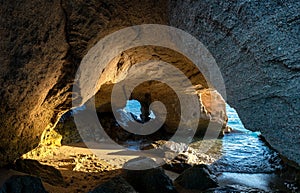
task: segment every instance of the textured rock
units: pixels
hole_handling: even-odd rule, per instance
[[[145,23],[166,23],[166,6],[164,1],[146,1],[142,3],[138,1],[106,1],[96,0],[88,2],[84,1],[62,1],[57,0],[51,1],[30,0],[19,2],[0,2],[0,9],[0,37],[1,52],[0,57],[1,64],[0,77],[1,114],[0,121],[0,134],[1,138],[0,149],[0,166],[5,165],[37,146],[41,140],[43,131],[47,128],[51,129],[62,114],[71,107],[71,88],[74,76],[81,59],[93,44],[105,35],[123,27]]]
[[[17,171],[25,173],[32,175],[37,176],[43,180],[43,181],[53,185],[64,185],[64,181],[62,175],[59,170],[58,170],[51,166],[41,164],[37,161],[36,160],[24,159],[18,159],[14,165],[14,169]]]
[[[63,74],[62,70],[65,63],[64,59],[67,53],[68,47],[65,31],[65,15],[58,0],[51,3],[51,1],[44,2],[38,1],[6,2],[2,1],[0,5],[1,13],[0,31],[1,41],[0,39],[1,51],[0,57],[1,65],[0,82],[1,88],[0,95],[2,100],[0,102],[1,107],[0,130],[1,139],[0,152],[0,167],[8,162],[13,160],[22,154],[32,149],[39,143],[41,134],[51,123],[56,117],[54,109],[61,110],[58,106],[67,98],[63,94],[68,88],[66,80],[65,86],[60,89],[53,89]]]
[[[44,188],[42,183],[40,179],[36,177],[23,175],[25,176],[13,176],[4,183],[0,188],[0,192],[3,193],[47,193],[47,192]]]
[[[116,177],[112,179],[99,186],[92,191],[89,192],[91,193],[136,193],[136,192],[132,186],[121,177]]]
[[[216,177],[212,174],[206,165],[197,165],[184,171],[181,175],[176,178],[174,182],[175,186],[181,191],[197,190],[202,191],[212,188],[218,187],[217,180],[216,182]]]
[[[125,179],[134,187],[136,191],[141,192],[150,193],[154,192],[161,193],[174,193],[178,192],[176,191],[170,178],[166,175],[162,169],[157,167],[155,168],[156,163],[152,160],[148,158],[138,158],[131,160],[125,164],[135,164],[136,169],[143,168],[146,166],[155,167],[150,169],[144,170],[125,170]]]
[[[111,97],[114,84],[127,84],[131,80],[138,82],[153,72],[149,69],[156,69],[156,76],[160,75],[166,81],[171,79],[174,84],[170,86],[164,83],[152,80],[144,82],[136,87],[130,94],[130,99],[134,99],[139,101],[144,109],[148,109],[151,102],[159,101],[164,104],[167,112],[165,124],[165,128],[168,132],[173,133],[177,130],[181,116],[183,111],[188,111],[189,114],[197,114],[196,110],[200,109],[200,120],[193,120],[183,121],[182,124],[188,128],[196,121],[199,121],[197,134],[204,134],[208,124],[210,121],[223,127],[227,124],[227,119],[224,100],[216,90],[210,88],[204,77],[196,66],[187,58],[182,54],[166,48],[155,46],[146,46],[127,50],[113,60],[105,69],[99,81],[101,88],[96,94],[95,99],[95,103],[96,107],[99,112],[108,112],[112,111],[111,106]],[[144,66],[135,65],[145,61],[163,61],[173,65],[183,73],[185,77],[174,76],[175,72],[171,71],[167,66],[156,64],[148,64]],[[195,96],[199,102],[199,108],[195,108],[194,103],[179,99],[178,93]],[[186,88],[184,78],[188,77],[194,87],[190,89],[191,93],[181,88]],[[157,117],[162,117],[163,112],[159,109],[151,109]],[[114,104],[121,108],[125,107],[124,103]],[[131,79],[129,81],[125,79],[128,75]],[[193,89],[197,92],[192,92]],[[180,107],[186,107],[183,109]]]
[[[167,170],[177,173],[181,173],[185,170],[192,167],[192,165],[188,163],[189,159],[188,161],[188,156],[183,155],[185,154],[181,154],[177,156],[172,160],[168,162],[162,166],[165,170]]]
[[[228,103],[237,110],[246,128],[253,130],[259,130],[269,143],[284,156],[300,164],[300,136],[299,132],[300,102],[300,79],[299,75],[300,69],[300,1],[261,1],[257,0],[245,1],[221,1],[217,0],[189,1],[177,0],[179,1],[170,1],[170,25],[186,30],[205,44],[215,58],[225,80]]]

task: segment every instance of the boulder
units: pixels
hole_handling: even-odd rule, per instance
[[[180,175],[175,179],[174,183],[177,189],[181,191],[178,192],[193,190],[203,191],[212,188],[218,187],[218,184],[215,176],[214,176],[206,165],[198,165],[190,168],[186,170]]]
[[[0,193],[47,193],[47,192],[44,187],[40,178],[35,177],[27,175],[16,175],[11,177],[2,185],[2,186],[0,189]]]
[[[154,193],[152,192],[161,193],[176,193],[175,187],[174,187],[171,179],[166,175],[162,169],[158,167],[154,167],[150,169],[142,170],[136,170],[139,168],[136,164],[137,167],[133,170],[125,170],[124,178],[133,186],[136,191],[146,193]],[[145,165],[150,166],[156,166],[156,163],[150,159],[146,158],[136,158],[136,159],[128,161],[131,162],[137,162],[142,164],[142,167],[145,167]],[[144,159],[145,160],[141,163],[140,159]],[[131,163],[127,163],[126,162],[125,167],[126,169],[126,164],[133,164]]]
[[[148,152],[153,154],[151,156],[159,156],[164,159],[163,166],[162,164],[163,169],[171,171],[177,173],[181,173],[185,170],[195,165],[206,164],[211,164],[220,158],[222,145],[220,141],[216,142],[217,141],[205,141],[205,146],[211,146],[211,148],[215,150],[211,152],[202,152],[201,147],[203,148],[202,143],[203,141],[199,140],[194,142],[190,144],[181,143],[177,143],[173,141],[158,140],[146,145],[143,145],[142,150],[154,150]]]
[[[43,181],[48,183],[52,185],[65,185],[63,177],[59,170],[51,166],[40,164],[37,160],[23,159],[18,159],[13,166],[15,170],[21,172],[36,176],[37,176],[43,180]]]
[[[120,177],[115,177],[97,187],[93,190],[88,193],[137,193],[134,189],[124,178]]]
[[[193,165],[188,162],[188,156],[184,154],[180,154],[175,157],[175,158],[171,160],[166,162],[162,167],[166,170],[168,170],[177,173],[181,173],[187,169],[191,168],[192,166]]]

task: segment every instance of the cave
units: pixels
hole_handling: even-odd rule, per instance
[[[30,0],[12,2],[4,1],[0,3],[1,14],[0,31],[1,43],[0,62],[1,105],[0,132],[1,139],[0,148],[0,167],[8,167],[23,155],[38,147],[40,151],[48,145],[61,145],[61,137],[56,131],[64,114],[82,107],[75,115],[74,119],[84,111],[86,117],[91,119],[90,123],[104,116],[115,116],[116,109],[124,109],[128,100],[137,100],[141,105],[141,119],[132,118],[141,122],[136,127],[146,127],[155,121],[159,128],[150,132],[160,131],[171,136],[176,132],[176,128],[180,126],[184,132],[190,128],[193,136],[203,137],[209,125],[217,130],[213,132],[213,137],[220,136],[227,128],[226,103],[235,108],[246,128],[253,131],[259,131],[268,145],[278,153],[285,164],[299,171],[300,158],[299,114],[300,110],[300,79],[299,24],[300,3],[291,1],[222,1],[218,0],[206,1],[160,0],[156,1],[120,0],[65,1],[53,0],[46,1]],[[213,72],[205,69],[199,70],[195,61],[176,49],[166,47],[163,40],[155,45],[138,45],[121,52],[111,50],[111,58],[104,69],[97,69],[90,75],[78,77],[78,70],[84,62],[98,59],[86,57],[100,41],[111,35],[135,26],[148,26],[153,25],[147,30],[155,30],[156,25],[172,27],[189,34],[203,45],[201,60],[209,65],[216,65],[218,70]],[[144,81],[136,85],[126,79],[143,80],[145,74],[151,74],[171,77],[168,83],[155,80]],[[117,97],[111,98],[115,88],[121,88],[128,83],[135,85],[130,91],[115,93]],[[188,81],[172,78],[172,68],[177,69]],[[182,103],[175,88],[182,83],[187,90],[179,90],[180,96],[187,97]],[[153,38],[173,39],[164,35],[163,31],[155,31]],[[142,27],[136,29],[136,39],[147,34]],[[217,73],[222,79],[216,76],[206,77],[207,73]],[[101,139],[101,134],[95,132],[93,137]],[[106,55],[97,57],[104,60],[110,57]],[[150,120],[151,110],[156,117]],[[294,177],[299,183],[299,172]],[[91,84],[88,80],[92,78],[97,80]],[[220,86],[218,81],[223,82],[225,87]],[[75,82],[82,77],[82,83]],[[167,62],[168,68],[163,68]],[[172,87],[169,82],[175,83]],[[144,67],[146,61],[148,68]]]

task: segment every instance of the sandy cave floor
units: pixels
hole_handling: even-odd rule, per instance
[[[61,172],[65,183],[54,186],[43,181],[43,184],[46,190],[50,193],[64,192],[69,193],[83,193],[91,191],[101,184],[118,175],[122,174],[123,164],[130,160],[141,156],[139,152],[132,151],[128,151],[124,149],[119,149],[108,144],[102,144],[101,149],[89,148],[83,143],[73,144],[63,145],[59,147],[52,146],[47,148],[47,152],[46,155],[27,154],[23,156],[23,158],[36,160],[45,165],[53,166]],[[170,178],[174,180],[179,175],[169,171],[165,171]],[[95,144],[89,144],[90,148]],[[98,148],[100,144],[96,144]]]
[[[64,145],[60,147],[51,147],[51,151],[45,156],[37,156],[29,155],[25,156],[25,158],[38,160],[42,164],[52,166],[60,171],[65,181],[65,185],[60,185],[54,186],[47,183],[43,182],[45,189],[51,193],[63,192],[74,193],[84,192],[88,192],[92,190],[99,185],[108,180],[122,173],[122,167],[124,163],[131,159],[138,157],[137,155],[122,155],[121,150],[114,147],[110,147],[109,145],[102,146],[101,150],[90,149],[86,147],[85,143],[75,143],[77,144]]]
[[[101,144],[97,143],[90,143],[87,145],[81,142],[80,143],[76,143],[59,146],[42,146],[22,156],[26,159],[38,160],[41,164],[52,166],[59,170],[63,176],[64,182],[61,184],[55,184],[55,186],[43,181],[43,184],[46,190],[50,193],[64,192],[69,193],[85,193],[95,189],[98,186],[116,176],[122,174],[124,164],[130,160],[142,156],[151,157],[147,155],[141,155],[140,151],[127,150],[123,147],[122,149],[110,144],[106,143]],[[212,160],[213,155],[203,155],[202,161],[207,164],[218,158],[216,157]],[[179,174],[165,170],[165,173],[173,180],[177,178]],[[6,180],[9,175],[15,175],[21,173],[14,171],[9,171],[10,174],[6,174]]]

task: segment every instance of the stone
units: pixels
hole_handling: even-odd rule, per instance
[[[47,192],[44,187],[41,180],[39,178],[27,175],[15,175],[11,177],[0,187],[0,192],[3,193],[47,193]]]
[[[137,159],[131,160],[125,164],[125,168],[126,168],[126,164],[136,164],[131,162],[140,162],[138,163],[143,165],[142,166],[142,167],[137,166],[134,170],[126,169],[125,172],[124,177],[128,183],[132,185],[137,192],[152,193],[154,192],[159,193],[174,193],[178,192],[175,189],[171,180],[164,172],[161,168],[157,167],[154,166],[158,165],[152,160],[148,158],[136,158]],[[139,170],[137,169],[142,168],[146,166],[151,167],[153,166],[153,168],[144,170],[143,169]],[[140,163],[141,159],[144,162]]]
[[[142,150],[149,150],[153,149],[160,150],[164,155],[164,159],[165,163],[162,167],[167,170],[169,170],[176,173],[180,173],[196,164],[200,164],[202,160],[200,160],[195,150],[191,147],[190,147],[186,144],[182,143],[178,143],[171,141],[160,140],[152,143],[148,145],[143,147]]]
[[[51,166],[40,164],[37,160],[23,159],[18,159],[13,166],[15,170],[21,172],[36,176],[37,176],[43,180],[43,181],[48,183],[52,185],[65,185],[63,177],[59,170]]]
[[[188,156],[184,154],[180,154],[175,157],[175,158],[170,161],[167,161],[162,167],[166,170],[168,170],[177,173],[181,173],[187,169],[191,168],[192,166],[192,164],[188,163]]]
[[[211,164],[217,161],[222,155],[221,150],[222,152],[222,144],[220,140],[205,141],[199,140],[192,143],[188,145],[183,143],[177,143],[173,141],[158,140],[151,143],[142,147],[141,150],[154,150],[151,152],[155,152],[153,156],[158,155],[164,159],[164,162],[162,166],[165,170],[168,170],[177,173],[181,173],[185,170],[195,165],[206,164]],[[206,148],[209,147],[211,148],[206,152],[202,152],[201,148]],[[204,142],[204,144],[201,143]]]
[[[202,164],[203,165],[200,165],[194,166],[186,170],[180,175],[175,179],[174,183],[179,192],[184,191],[194,190],[203,191],[212,188],[218,187],[218,182],[217,184],[216,178],[211,172],[207,166]]]
[[[95,188],[94,190],[90,191],[90,193],[136,193],[136,191],[134,189],[124,178],[120,177],[115,177]]]
[[[226,126],[223,132],[223,134],[227,134],[232,132],[233,130],[231,127],[227,126]]]
[[[65,115],[57,124],[54,130],[59,134],[62,136],[61,143],[61,145],[64,145],[77,143],[82,142],[82,140],[80,135],[76,127],[76,125],[74,121],[72,116],[68,117],[69,116],[66,116],[71,112],[67,112],[67,115]]]

